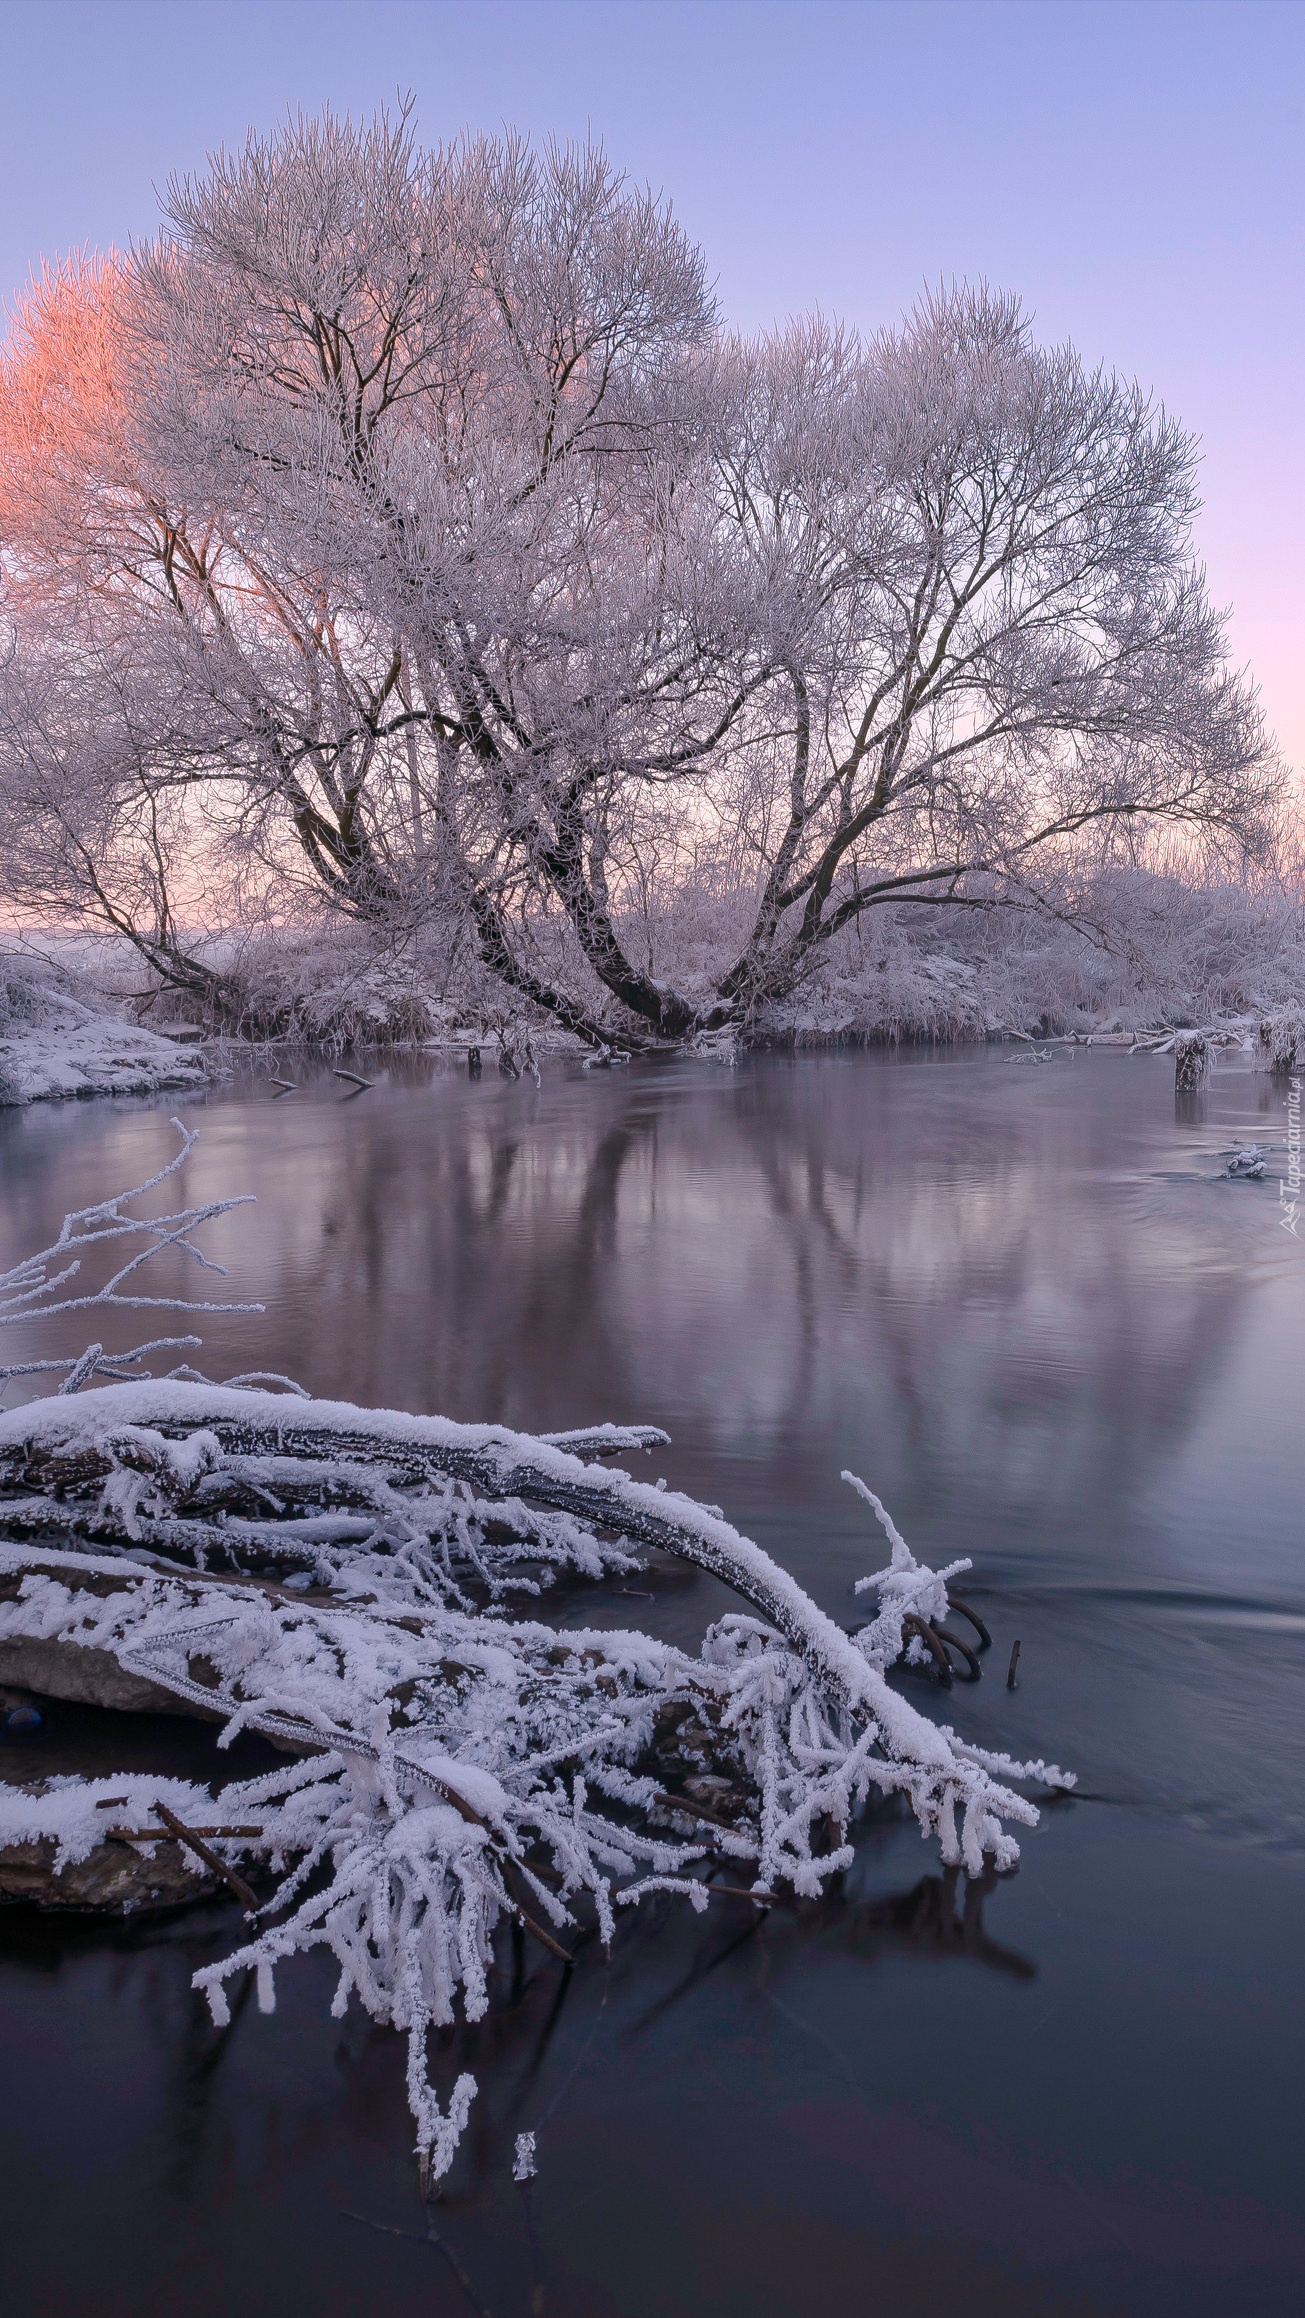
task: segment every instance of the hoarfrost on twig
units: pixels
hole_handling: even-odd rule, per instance
[[[121,1293],[124,1283],[166,1248],[176,1248],[193,1258],[202,1269],[225,1275],[225,1267],[203,1254],[190,1236],[198,1227],[240,1206],[252,1203],[251,1195],[233,1196],[155,1219],[125,1215],[122,1210],[179,1171],[199,1137],[174,1117],[170,1122],[182,1138],[181,1147],[169,1163],[139,1185],[64,1217],[57,1240],[0,1276],[0,1326],[19,1325],[73,1311],[105,1308],[260,1314],[262,1303],[219,1302]],[[189,1335],[157,1339],[122,1353],[108,1354],[98,1342],[72,1357],[0,1366],[0,1380],[41,1373],[64,1374],[61,1393],[73,1393],[98,1374],[115,1381],[149,1354],[165,1348],[194,1348],[202,1339]],[[99,1290],[60,1298],[57,1292],[80,1272],[83,1253],[110,1241],[146,1240]]]
[[[585,1911],[610,1943],[617,1908],[666,1891],[706,1908],[708,1862],[745,1862],[759,1903],[782,1887],[813,1897],[851,1863],[850,1824],[870,1795],[902,1795],[949,1864],[1011,1866],[1019,1848],[1001,1822],[1035,1825],[1038,1811],[1006,1781],[1073,1782],[1055,1767],[984,1753],[918,1714],[884,1679],[902,1644],[904,1618],[945,1615],[947,1582],[968,1560],[934,1571],[914,1558],[878,1497],[857,1476],[845,1475],[888,1534],[893,1559],[873,1577],[881,1611],[856,1639],[844,1634],[774,1560],[706,1505],[582,1458],[665,1441],[658,1428],[600,1425],[546,1438],[307,1398],[290,1380],[248,1372],[224,1388],[184,1373],[70,1389],[143,1354],[106,1355],[97,1344],[61,1367],[71,1388],[0,1417],[0,1648],[74,1654],[224,1721],[218,1745],[251,1728],[290,1750],[275,1771],[224,1788],[217,1858],[262,1869],[271,1890],[235,1951],[195,1974],[218,2021],[230,2016],[224,1984],[252,1969],[262,2010],[273,2007],[277,1965],[319,1946],[336,1960],[336,2014],[352,1999],[408,2036],[407,2082],[424,2180],[439,2180],[453,2160],[477,2085],[461,2074],[443,2108],[429,2077],[429,2031],[487,2011],[495,1934],[506,1918],[557,1957]],[[710,1625],[698,1656],[634,1630],[562,1629],[506,1613],[509,1592],[537,1593],[559,1570],[590,1578],[633,1572],[647,1548],[668,1553],[719,1576],[749,1606]],[[69,1217],[56,1244],[7,1275],[11,1314],[117,1301],[120,1281],[159,1246],[178,1245],[232,1199],[151,1222],[123,1216],[122,1206],[181,1165],[195,1138],[182,1128],[183,1150],[149,1185]],[[94,1781],[66,1780],[33,1797],[0,1788],[0,1843],[53,1839],[59,1862],[82,1857],[104,1833]],[[667,1715],[701,1729],[731,1809],[664,1793],[655,1742]],[[76,1249],[135,1232],[150,1242],[98,1297],[43,1304],[71,1275]],[[196,1808],[196,1797],[140,1792],[138,1808]],[[517,2141],[516,2178],[533,2173],[533,2135]]]

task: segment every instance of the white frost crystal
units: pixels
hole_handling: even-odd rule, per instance
[[[890,1535],[892,1564],[875,1576],[880,1615],[853,1640],[768,1555],[707,1506],[583,1458],[663,1443],[656,1429],[606,1426],[548,1438],[175,1375],[75,1390],[96,1365],[84,1354],[54,1396],[0,1415],[0,1674],[61,1695],[90,1697],[111,1676],[120,1706],[171,1695],[224,1720],[218,1746],[250,1727],[288,1749],[277,1769],[210,1794],[183,1781],[52,1779],[38,1793],[0,1785],[0,1847],[48,1838],[59,1867],[82,1860],[113,1826],[145,1827],[157,1802],[191,1825],[237,1828],[211,1840],[222,1860],[260,1864],[274,1888],[234,1953],[195,1974],[218,2023],[230,2016],[224,1984],[252,1969],[261,2010],[273,2009],[276,1966],[317,1946],[337,1960],[336,2015],[352,1998],[408,2036],[407,2081],[423,2175],[438,2180],[453,2160],[477,2085],[460,2075],[443,2110],[428,2077],[429,2030],[487,2010],[495,1934],[506,1917],[556,1952],[582,1901],[610,1941],[617,1907],[669,1889],[706,1908],[711,1867],[723,1860],[761,1896],[782,1885],[809,1897],[851,1863],[851,1818],[871,1794],[905,1796],[923,1831],[973,1875],[1019,1856],[1002,1820],[1035,1825],[1038,1811],[1006,1781],[1074,1782],[1054,1767],[985,1753],[919,1714],[886,1680],[907,1617],[945,1614],[948,1577],[917,1563],[872,1491],[848,1475]],[[509,1595],[537,1596],[559,1570],[594,1578],[633,1571],[649,1546],[713,1572],[749,1605],[710,1626],[698,1656],[634,1630],[567,1629],[507,1613]],[[91,1235],[189,1247],[189,1231],[228,1202],[141,1227],[112,1202],[68,1221],[63,1239],[8,1281],[18,1309],[59,1292]],[[659,1777],[638,1766],[667,1724],[688,1719],[705,1732],[730,1810],[675,1797],[672,1818],[693,1837],[670,1834]],[[515,2179],[534,2174],[534,2135],[516,2141]],[[65,1297],[63,1308],[105,1303],[103,1294]]]
[[[0,1649],[30,1641],[109,1654],[123,1671],[227,1717],[218,1745],[250,1727],[301,1750],[272,1772],[222,1790],[222,1820],[262,1829],[220,1845],[224,1857],[263,1860],[278,1886],[235,1952],[195,1976],[213,2002],[227,1979],[253,1967],[262,2009],[270,2009],[274,1966],[317,1945],[338,1962],[337,2014],[354,1994],[374,2017],[406,2030],[418,2147],[433,2179],[451,2163],[475,2084],[464,2076],[443,2113],[425,2075],[428,2029],[487,2011],[494,1932],[505,1915],[555,1943],[583,1893],[609,1939],[616,1907],[668,1888],[705,1907],[704,1865],[714,1856],[749,1863],[752,1887],[814,1895],[853,1859],[846,1832],[868,1795],[902,1793],[947,1860],[1012,1865],[1019,1848],[1000,1822],[1037,1823],[1036,1807],[992,1774],[1067,1783],[1054,1768],[999,1762],[931,1723],[887,1684],[881,1663],[841,1631],[761,1548],[691,1500],[581,1461],[549,1443],[491,1428],[162,1379],[36,1402],[0,1418]],[[631,1540],[660,1544],[726,1578],[761,1614],[729,1614],[709,1628],[699,1657],[636,1631],[563,1630],[503,1614],[501,1595],[555,1561],[590,1570],[629,1565]],[[733,1825],[680,1841],[648,1823],[659,1782],[636,1771],[661,1709],[681,1703],[709,1725],[747,1803]],[[47,1826],[68,1848],[93,1840],[95,1788],[73,1781],[42,1804],[0,1793],[0,1846]],[[943,1580],[897,1560],[876,1629]],[[316,1601],[262,1576],[305,1554],[315,1563]],[[208,1512],[213,1497],[245,1491],[267,1503],[264,1520]],[[367,1514],[334,1527],[306,1509],[332,1497]],[[82,1478],[55,1500],[30,1483],[45,1467]],[[178,1791],[176,1804],[211,1815],[212,1803]],[[478,1609],[467,1595],[474,1579],[491,1601]]]

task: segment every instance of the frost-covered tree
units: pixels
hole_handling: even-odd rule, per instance
[[[1036,344],[1014,301],[965,288],[927,298],[901,329],[864,342],[816,320],[746,343],[721,331],[702,263],[665,204],[631,187],[596,148],[533,151],[517,137],[422,151],[406,114],[370,125],[298,120],[168,189],[164,236],[126,261],[70,267],[36,289],[7,356],[0,434],[0,529],[14,642],[0,743],[0,789],[26,823],[19,870],[44,906],[61,891],[128,930],[166,974],[203,974],[176,933],[176,890],[225,874],[290,916],[313,898],[394,940],[436,923],[459,930],[495,977],[585,1035],[634,1046],[740,1022],[795,987],[843,929],[884,903],[1065,908],[1077,847],[1137,846],[1172,824],[1242,855],[1265,847],[1279,787],[1251,694],[1231,671],[1192,548],[1194,446],[1134,388]],[[703,984],[668,975],[629,938],[638,899],[725,863],[748,928]]]

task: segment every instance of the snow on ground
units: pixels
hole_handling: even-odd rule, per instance
[[[159,1035],[105,1016],[59,1029],[28,1029],[0,1037],[0,1104],[20,1104],[46,1098],[197,1088],[205,1083],[210,1073],[202,1055]]]
[[[211,1066],[200,1052],[75,997],[62,978],[12,954],[0,958],[0,1105],[24,1104],[39,1099],[199,1088],[209,1079]]]

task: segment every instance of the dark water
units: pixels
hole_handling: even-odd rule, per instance
[[[1080,1796],[1047,1809],[1015,1876],[966,1889],[904,1823],[869,1826],[842,1895],[755,1923],[739,1902],[704,1917],[640,1910],[609,1959],[586,1948],[571,1977],[531,1950],[522,1986],[505,1946],[499,2004],[480,2029],[452,2034],[440,2069],[482,2080],[465,2149],[430,2225],[415,2193],[399,2040],[359,2016],[328,2020],[333,1967],[311,1958],[281,1973],[274,2019],[247,2010],[219,2037],[187,1982],[238,1930],[228,1909],[108,1933],[8,1911],[0,1919],[0,2187],[6,2308],[36,2314],[468,2313],[504,2318],[795,2318],[835,2309],[916,2318],[954,2297],[972,2313],[1295,2314],[1305,2300],[1301,2008],[1305,1833],[1302,1248],[1280,1228],[1277,1187],[1217,1179],[1232,1132],[1283,1144],[1284,1093],[1240,1068],[1221,1072],[1197,1114],[1176,1120],[1171,1063],[1086,1050],[1036,1068],[987,1052],[830,1057],[548,1075],[542,1090],[410,1065],[353,1102],[327,1074],[284,1102],[252,1083],[185,1109],[204,1134],[188,1174],[191,1199],[249,1188],[260,1205],[214,1229],[234,1294],[265,1296],[265,1320],[202,1322],[209,1373],[266,1364],[330,1395],[547,1429],[610,1417],[664,1423],[675,1445],[644,1468],[723,1506],[850,1623],[853,1580],[883,1558],[839,1469],[860,1470],[930,1562],[967,1552],[995,1643],[981,1687],[911,1696],[985,1743],[1055,1758],[1080,1772]],[[97,1103],[0,1117],[4,1245],[15,1253],[50,1234],[63,1210],[146,1173],[168,1150],[167,1108]],[[658,1569],[649,1600],[587,1592],[584,1617],[695,1635],[726,1597],[709,1578]],[[509,2179],[513,2136],[537,2130],[540,2174],[526,2193]],[[1013,1638],[1022,1640],[1020,1689],[1003,1684]]]

